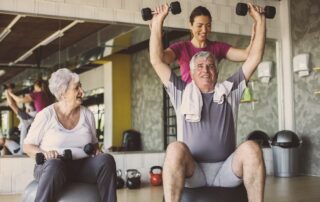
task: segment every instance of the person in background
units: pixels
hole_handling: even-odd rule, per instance
[[[13,93],[13,91],[8,91],[10,96],[13,98],[16,103],[29,103],[33,102],[35,107],[36,112],[39,112],[44,108],[49,105],[53,103],[54,101],[52,94],[49,91],[46,81],[40,79],[35,81],[33,87],[34,87],[33,92],[22,97],[18,96]]]
[[[82,105],[82,98],[84,93],[79,80],[79,75],[73,73],[69,70],[64,68],[52,73],[49,83],[49,88],[51,92],[56,98],[57,102],[50,105],[42,110],[37,114],[33,123],[24,142],[24,150],[30,157],[34,158],[37,153],[42,153],[46,160],[43,164],[35,165],[34,174],[35,178],[38,182],[38,187],[35,201],[39,201],[43,202],[55,200],[67,182],[73,181],[96,184],[102,201],[105,202],[113,202],[117,201],[116,192],[116,167],[114,158],[109,154],[101,153],[98,148],[98,140],[96,136],[96,129],[94,116],[92,112]],[[59,159],[59,155],[63,155],[63,151],[69,148],[72,152],[72,160],[63,160]],[[84,151],[84,147],[90,143],[94,145],[94,150],[93,155],[89,155]]]
[[[17,104],[13,98],[10,93],[13,89],[10,87],[6,89],[5,94],[7,102],[7,103],[12,110],[17,116],[19,120],[19,125],[18,127],[20,131],[20,146],[19,144],[20,149],[18,153],[19,154],[23,154],[23,142],[27,134],[28,130],[30,126],[33,121],[36,114],[36,110],[35,112],[33,105],[32,107],[32,103],[26,103],[25,106],[25,110],[19,108]]]
[[[191,78],[190,74],[189,63],[193,55],[198,52],[203,51],[208,51],[212,53],[215,57],[218,63],[221,59],[225,58],[232,61],[238,62],[242,62],[246,60],[252,45],[253,33],[251,39],[251,40],[248,46],[244,49],[236,48],[224,42],[212,41],[208,39],[210,32],[211,34],[212,18],[210,12],[208,9],[202,6],[198,6],[191,12],[189,20],[190,26],[190,31],[192,36],[191,40],[183,41],[179,41],[170,45],[168,48],[163,51],[163,60],[168,64],[170,64],[177,59],[180,67],[180,71],[182,80],[187,82],[187,83],[191,82]]]
[[[177,77],[170,67],[164,60],[161,34],[164,20],[169,11],[169,6],[165,4],[156,8],[153,16],[150,40],[150,62],[166,89],[177,116],[178,141],[171,143],[167,148],[163,168],[163,185],[165,202],[180,202],[183,187],[193,188],[206,186],[219,187],[235,187],[243,183],[247,191],[249,202],[260,202],[264,201],[265,169],[262,151],[259,145],[253,141],[247,141],[236,147],[236,131],[237,115],[241,97],[247,83],[262,59],[265,44],[266,24],[262,8],[249,3],[249,13],[255,23],[254,29],[255,33],[247,59],[239,69],[222,83],[217,83],[218,75],[217,61],[211,51],[201,51],[192,56],[189,65],[192,82],[188,83]]]

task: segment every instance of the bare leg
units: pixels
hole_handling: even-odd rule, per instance
[[[185,178],[192,176],[195,169],[195,164],[189,149],[184,143],[180,142],[174,142],[169,145],[167,149],[163,169],[163,182],[165,201],[168,202],[179,202],[181,198],[181,193],[183,189],[184,185]]]
[[[246,141],[238,147],[235,153],[232,164],[232,168],[236,175],[243,178],[244,184],[246,188],[248,195],[249,202],[263,202],[264,198],[265,176],[266,176],[265,172],[265,168],[262,151],[258,144],[253,141]]]

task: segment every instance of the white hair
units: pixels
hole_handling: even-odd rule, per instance
[[[189,65],[191,74],[193,74],[193,73],[196,68],[196,66],[195,61],[199,58],[207,58],[205,59],[211,58],[215,61],[214,62],[217,72],[218,71],[217,66],[217,61],[215,57],[211,52],[205,51],[201,51],[199,52],[194,55],[193,56],[190,61]]]
[[[66,92],[71,81],[78,82],[80,79],[78,74],[74,73],[72,73],[69,69],[63,68],[61,69],[59,69],[55,72],[51,74],[51,78],[49,80],[49,88],[51,93],[55,96],[57,100],[60,100],[63,94]]]

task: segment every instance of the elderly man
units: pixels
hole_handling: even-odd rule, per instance
[[[164,19],[168,13],[168,5],[163,5],[156,8],[152,21],[150,43],[150,58],[152,65],[165,87],[177,114],[178,136],[179,141],[172,143],[168,146],[166,155],[163,169],[164,193],[166,202],[178,202],[181,198],[181,193],[184,186],[189,187],[213,186],[224,187],[235,187],[244,182],[250,202],[262,202],[264,197],[265,169],[261,148],[253,141],[246,141],[236,148],[236,118],[240,99],[247,82],[256,69],[263,56],[265,40],[265,19],[262,8],[249,4],[249,12],[255,22],[255,34],[252,46],[247,59],[239,70],[222,83],[217,83],[218,73],[214,56],[208,52],[200,52],[194,55],[190,62],[190,68],[192,81],[189,85],[180,80],[163,60],[162,38],[161,34]]]

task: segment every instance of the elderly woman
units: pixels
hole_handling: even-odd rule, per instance
[[[56,197],[63,188],[63,185],[68,181],[74,181],[97,184],[100,195],[103,202],[109,201],[110,202],[116,201],[116,169],[115,162],[112,156],[108,154],[103,154],[98,151],[98,141],[96,137],[96,131],[93,113],[81,105],[82,101],[83,91],[77,74],[71,72],[67,69],[59,69],[51,75],[49,82],[49,90],[56,96],[57,102],[45,108],[37,114],[33,123],[24,142],[24,151],[31,157],[35,157],[37,153],[42,153],[46,159],[43,164],[35,165],[34,176],[38,183],[38,187],[35,201],[54,201]],[[93,143],[95,147],[94,155],[89,157],[84,151],[84,147],[89,143]],[[66,148],[72,151],[72,160],[63,160],[60,158]]]

